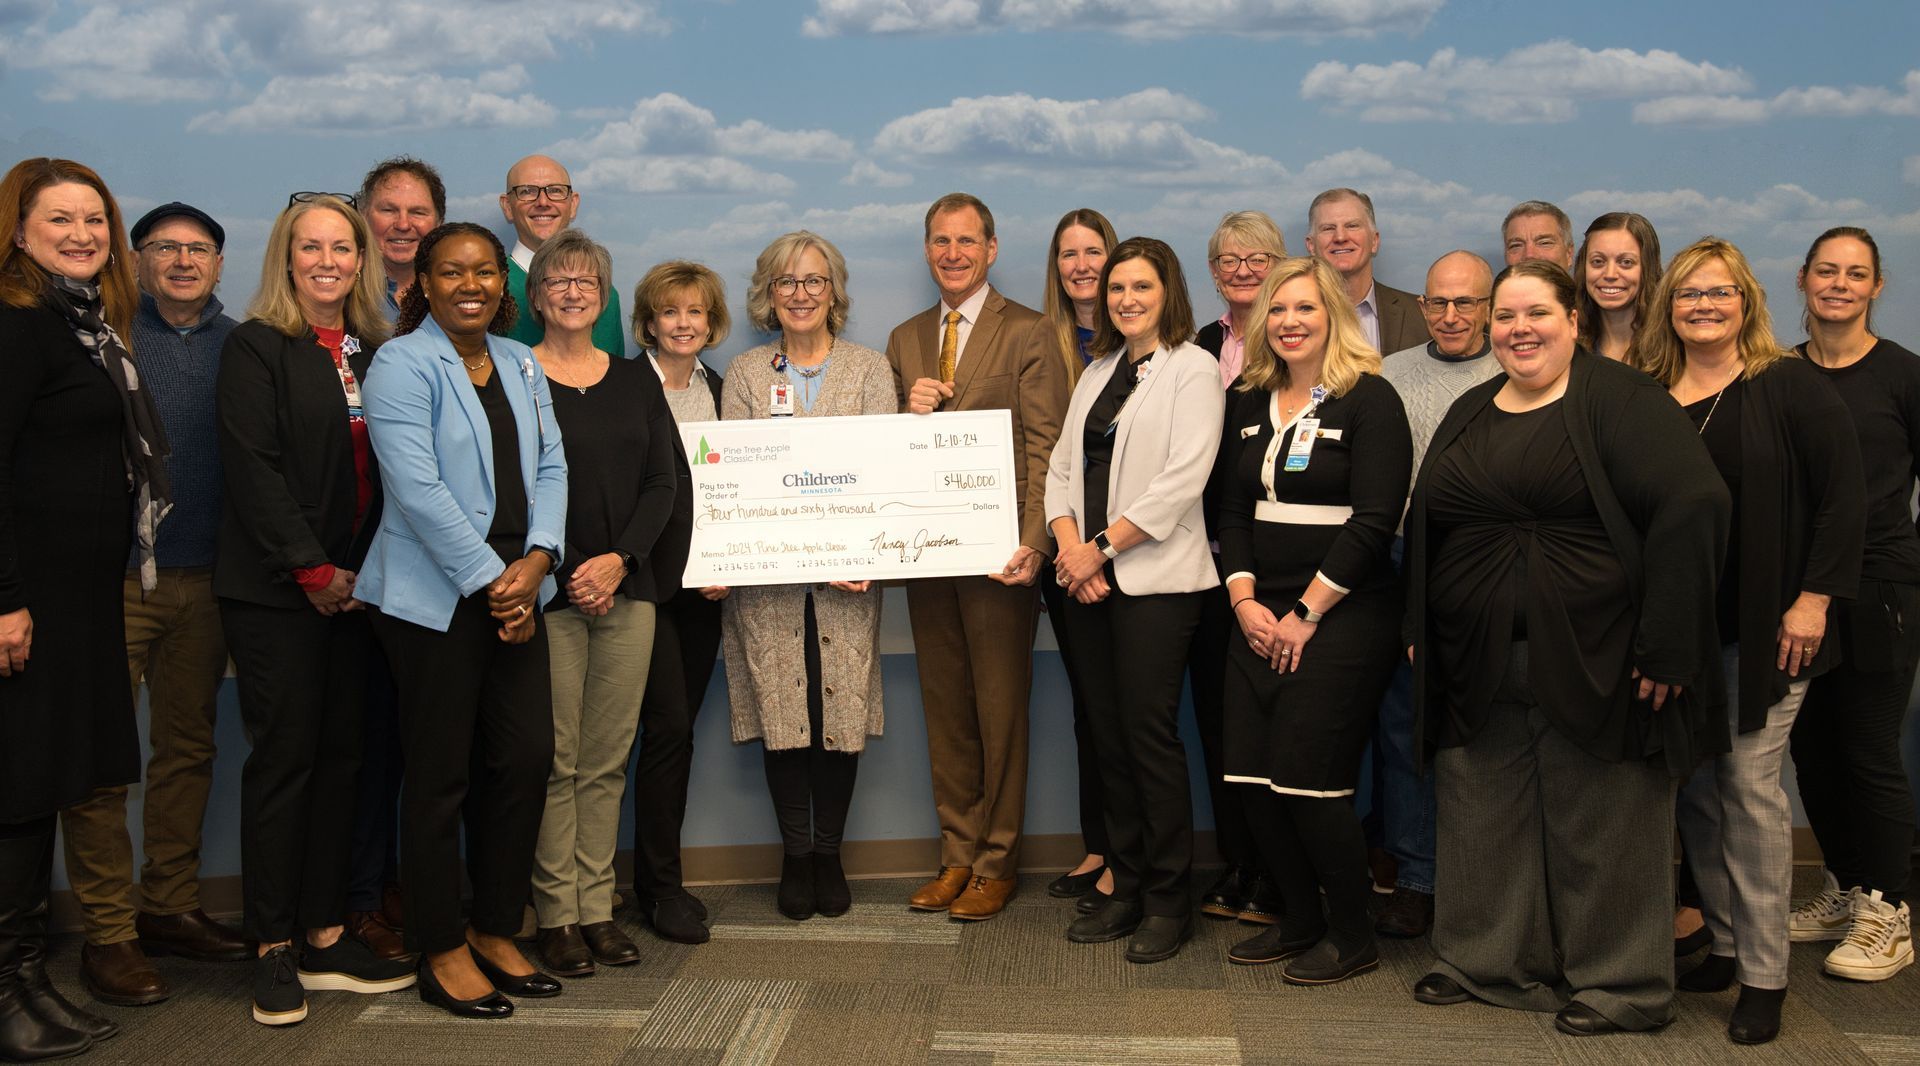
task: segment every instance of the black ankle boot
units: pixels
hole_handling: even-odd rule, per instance
[[[1787,989],[1760,989],[1742,984],[1738,999],[1730,1017],[1728,1033],[1731,1042],[1746,1045],[1770,1042],[1778,1036],[1781,1025],[1781,1012]]]
[[[816,852],[813,856],[812,881],[814,888],[816,912],[822,916],[837,917],[846,914],[851,908],[851,894],[838,853],[826,853]]]
[[[816,892],[814,880],[814,855],[785,855],[776,901],[780,913],[793,920],[807,920],[816,912]]]
[[[93,1037],[42,1017],[31,1008],[28,990],[22,972],[29,938],[37,942],[44,926],[53,842],[53,819],[47,818],[45,832],[0,838],[0,1059],[21,1063],[78,1054],[93,1045]]]

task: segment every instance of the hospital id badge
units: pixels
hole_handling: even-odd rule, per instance
[[[790,384],[784,380],[773,383],[770,387],[769,417],[791,416],[794,414],[794,404]]]
[[[1320,422],[1319,418],[1302,418],[1296,422],[1293,437],[1283,464],[1283,471],[1288,472],[1299,472],[1307,469]]]
[[[343,364],[336,367],[342,385],[350,420],[360,420],[364,418],[364,412],[361,391],[355,375],[350,368]]]

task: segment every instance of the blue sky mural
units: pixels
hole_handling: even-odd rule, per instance
[[[1382,278],[1416,291],[1429,261],[1458,245],[1498,259],[1497,222],[1517,199],[1558,201],[1581,226],[1604,210],[1637,209],[1653,219],[1669,252],[1710,231],[1737,241],[1756,261],[1787,342],[1800,338],[1792,273],[1812,236],[1832,224],[1865,224],[1881,239],[1891,280],[1876,320],[1881,333],[1920,346],[1920,6],[1909,2],[1541,4],[1480,0],[802,0],[792,2],[303,0],[0,0],[0,155],[67,154],[100,168],[131,215],[175,197],[211,210],[230,230],[223,298],[237,310],[253,292],[266,228],[292,189],[352,189],[373,160],[406,151],[438,165],[450,186],[450,216],[502,226],[495,199],[515,158],[545,150],[568,164],[585,199],[578,225],[610,246],[624,292],[653,261],[676,256],[706,261],[726,278],[737,315],[753,256],[772,236],[803,225],[836,241],[851,260],[854,339],[879,347],[892,325],[933,300],[919,245],[921,212],[933,197],[958,187],[984,196],[1000,220],[999,287],[1037,306],[1046,239],[1061,212],[1083,204],[1104,210],[1122,233],[1164,237],[1186,258],[1202,313],[1218,309],[1200,266],[1211,225],[1227,209],[1266,209],[1299,252],[1307,201],[1322,187],[1349,184],[1371,192],[1380,212]],[[722,357],[757,340],[742,329]]]

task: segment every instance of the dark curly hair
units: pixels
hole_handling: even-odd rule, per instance
[[[414,259],[415,275],[414,282],[403,295],[394,331],[396,337],[413,332],[429,314],[428,302],[424,292],[424,280],[429,271],[435,249],[442,240],[458,236],[472,236],[484,239],[493,248],[496,264],[504,276],[508,269],[508,255],[499,238],[488,228],[469,222],[442,223],[422,238]],[[510,293],[506,292],[504,282],[498,309],[488,327],[489,334],[505,336],[511,329],[517,316],[517,305]]]

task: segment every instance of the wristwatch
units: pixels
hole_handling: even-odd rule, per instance
[[[635,560],[629,553],[616,548],[613,552],[621,562],[629,575],[635,571]]]
[[[1104,529],[1095,535],[1093,543],[1107,559],[1113,559],[1117,557],[1118,551],[1111,543]]]
[[[1292,609],[1292,613],[1297,617],[1311,624],[1320,622],[1324,616],[1324,612],[1316,612],[1310,609],[1304,600],[1297,600]]]

